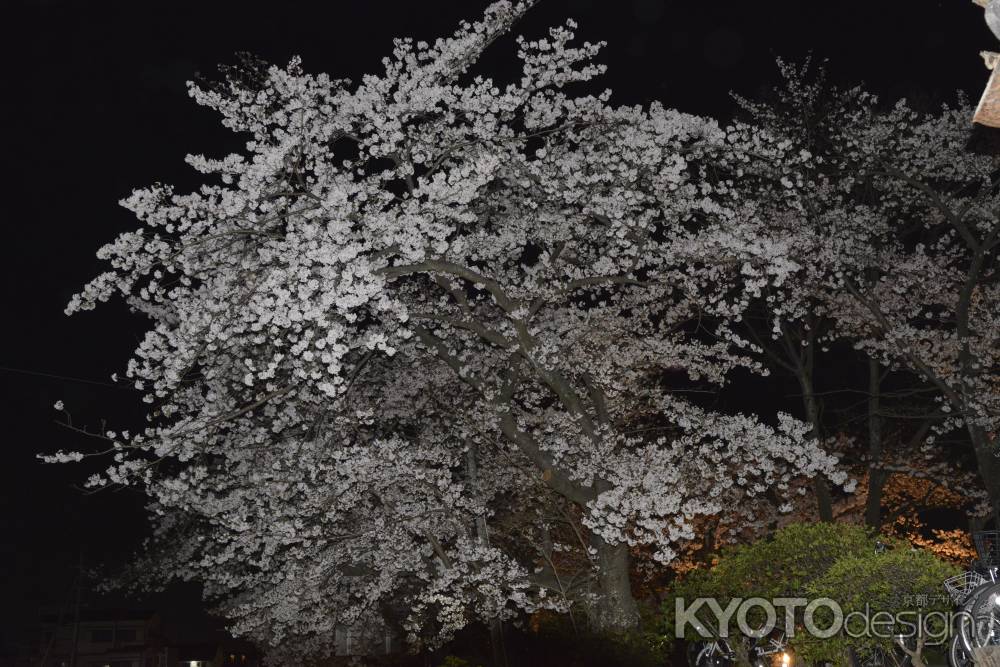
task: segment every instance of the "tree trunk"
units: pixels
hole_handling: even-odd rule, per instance
[[[818,400],[815,396],[810,372],[803,370],[799,375],[800,386],[802,390],[804,407],[808,421],[812,427],[811,436],[822,447],[822,432]],[[817,507],[820,520],[824,522],[832,522],[833,516],[831,495],[825,479],[818,474],[813,480],[813,486],[817,501]]]
[[[959,297],[955,313],[956,327],[956,337],[961,345],[959,360],[962,383],[957,394],[947,397],[960,414],[965,414],[964,422],[970,435],[981,478],[989,495],[995,525],[1000,526],[1000,479],[997,474],[1000,470],[996,456],[996,439],[974,423],[975,413],[969,409],[970,403],[968,393],[970,385],[965,384],[965,380],[974,378],[978,373],[969,342],[971,330],[970,321],[971,305],[986,264],[987,244],[974,244],[969,244],[973,252],[965,283]]]
[[[593,535],[592,543],[597,552],[598,570],[594,591],[597,597],[588,615],[593,629],[598,632],[619,633],[637,628],[639,623],[639,613],[637,604],[631,590],[630,575],[630,556],[627,544],[612,545],[605,542],[599,537]]]
[[[493,663],[493,667],[507,667],[508,663],[504,635],[503,624],[501,618],[494,618],[489,621],[490,641]],[[467,440],[466,460],[468,480],[478,500],[480,492],[478,474],[478,454],[476,443],[471,440]],[[475,532],[479,543],[485,547],[490,547],[488,528],[485,516],[480,515],[475,520]]]
[[[879,530],[881,522],[881,506],[882,492],[886,476],[881,463],[883,450],[882,427],[880,412],[880,398],[881,366],[877,360],[869,358],[869,388],[868,411],[869,441],[869,467],[868,494],[866,505],[865,522],[867,526]]]
[[[1000,528],[1000,462],[996,455],[996,447],[989,436],[977,426],[969,424],[968,429],[971,438],[980,475],[985,488],[989,495],[995,525]]]
[[[820,521],[825,522],[832,522],[833,518],[832,501],[829,489],[825,479],[817,475],[813,480],[813,486],[817,499],[817,507]]]

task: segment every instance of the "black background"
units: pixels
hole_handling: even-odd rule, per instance
[[[118,304],[67,319],[62,312],[70,296],[102,268],[93,251],[134,222],[116,202],[134,188],[156,181],[175,183],[182,192],[197,183],[182,159],[187,152],[218,154],[239,148],[239,142],[186,96],[185,81],[246,50],[279,64],[299,53],[307,70],[351,77],[379,69],[395,35],[430,40],[450,32],[461,18],[475,19],[487,2],[446,0],[328,0],[324,2],[71,2],[22,0],[4,5],[3,127],[3,225],[0,321],[0,441],[3,447],[0,463],[0,625],[10,638],[20,620],[31,618],[41,606],[64,603],[81,553],[86,565],[112,568],[127,561],[144,533],[141,497],[129,491],[85,496],[70,487],[87,476],[88,465],[43,466],[34,459],[38,452],[93,446],[78,435],[54,424],[53,402],[63,399],[77,426],[136,427],[141,414],[131,391],[110,385],[109,374],[122,370],[144,324]],[[515,31],[534,37],[570,15],[579,21],[581,38],[610,42],[601,59],[610,67],[605,80],[620,104],[662,101],[665,105],[725,120],[733,111],[729,91],[753,96],[776,81],[775,55],[800,60],[810,52],[828,61],[834,80],[845,83],[862,83],[891,102],[904,95],[921,102],[951,100],[959,89],[976,99],[988,76],[977,52],[997,47],[971,0],[757,0],[543,0]],[[506,39],[493,46],[483,65],[486,73],[511,74],[512,42]],[[193,605],[190,590],[158,604]]]

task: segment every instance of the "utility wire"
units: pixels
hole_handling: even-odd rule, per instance
[[[0,366],[0,372],[5,372],[43,377],[67,381],[109,387],[119,389],[130,389],[130,387],[112,383],[49,373],[24,369],[2,366]]]

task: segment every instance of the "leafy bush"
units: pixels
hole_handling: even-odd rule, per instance
[[[668,636],[673,636],[676,617],[675,601],[682,598],[689,605],[695,598],[714,598],[724,610],[734,598],[829,598],[841,605],[845,617],[852,612],[888,612],[893,616],[907,611],[915,621],[917,613],[948,611],[950,605],[943,596],[942,580],[956,573],[956,568],[925,551],[914,550],[905,542],[872,534],[860,526],[824,523],[820,524],[794,524],[777,531],[771,538],[724,550],[710,569],[696,570],[675,584],[663,606],[662,628]],[[895,622],[880,626],[881,633],[888,636],[852,638],[843,632],[828,639],[813,638],[803,631],[803,607],[797,607],[795,617],[796,635],[789,639],[790,646],[807,661],[843,663],[849,647],[862,654],[892,649],[891,634],[906,630],[902,624]],[[818,627],[827,628],[834,621],[828,607],[820,606],[813,617]],[[714,615],[707,606],[700,609],[697,617],[710,632],[716,631]],[[765,621],[764,610],[754,607],[746,617],[752,627],[760,627]],[[687,639],[700,639],[696,629],[687,625]],[[876,545],[880,539],[889,549],[883,553],[877,553]],[[738,633],[736,623],[730,622],[729,632]],[[783,617],[778,609],[778,626],[783,628]],[[920,664],[922,655],[917,650],[914,662]]]
[[[711,569],[693,570],[683,579],[676,583],[664,605],[664,619],[668,632],[673,633],[675,602],[677,598],[690,600],[701,597],[716,598],[724,609],[732,598],[759,597],[769,599],[784,597],[807,597],[809,584],[827,572],[835,562],[847,555],[874,553],[877,539],[859,526],[843,524],[822,523],[818,524],[792,524],[777,531],[771,538],[748,544],[731,547],[722,551]],[[699,613],[699,619],[710,622],[709,616]],[[751,622],[763,621],[750,614]],[[698,635],[692,634],[688,638],[694,639]]]
[[[796,640],[796,650],[811,662],[834,661],[849,647],[862,654],[893,649],[893,636],[904,634],[912,660],[918,667],[923,664],[923,649],[927,643],[946,640],[949,628],[946,616],[953,606],[941,587],[943,580],[958,573],[958,569],[927,551],[904,548],[899,548],[884,554],[867,553],[845,556],[832,565],[826,573],[808,586],[810,598],[828,597],[836,601],[843,611],[846,631],[827,640],[820,640],[804,635]],[[815,619],[821,627],[827,627],[833,620],[829,608],[819,608]],[[866,631],[859,614],[882,621],[876,628],[878,636]]]

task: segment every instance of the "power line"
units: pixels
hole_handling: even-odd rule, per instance
[[[94,385],[109,387],[117,389],[128,389],[130,388],[119,384],[61,375],[50,373],[10,367],[4,366],[0,366],[0,372],[7,372],[48,378]]]

